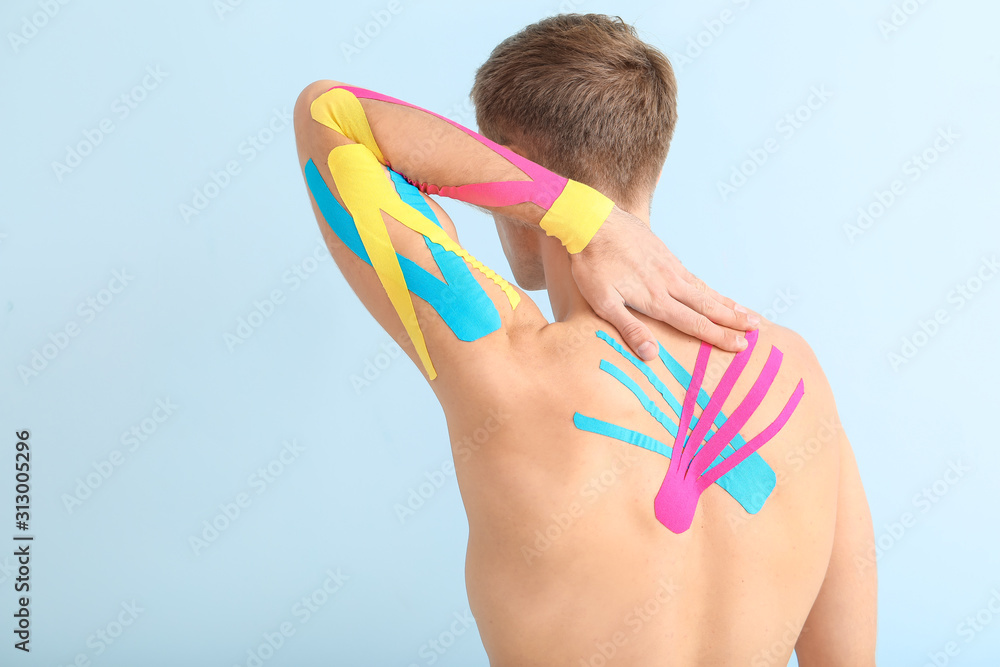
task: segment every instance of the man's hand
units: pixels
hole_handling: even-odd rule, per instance
[[[626,306],[669,324],[679,330],[725,350],[735,352],[744,349],[747,344],[743,333],[759,324],[759,317],[707,287],[705,283],[687,271],[665,245],[643,222],[616,207],[583,251],[570,255],[572,273],[581,293],[598,315],[616,327],[625,341],[638,356],[647,361],[657,357],[658,345],[650,330],[628,310]]]
[[[448,119],[387,96],[331,81],[319,81],[306,88],[296,106],[298,118],[308,118],[313,104],[337,87],[345,94],[327,99],[328,104],[348,104],[347,110],[365,121],[353,125],[348,137],[335,119],[327,126],[350,143],[361,143],[410,181],[430,193],[451,197],[539,225],[555,204],[552,195],[570,184],[566,179]],[[659,351],[651,331],[628,311],[625,305],[728,351],[740,351],[747,343],[741,334],[759,322],[729,299],[722,297],[689,273],[642,221],[615,207],[580,252],[570,253],[572,271],[581,293],[597,314],[612,323],[620,331],[627,344],[643,359],[654,359]],[[573,222],[572,217],[561,221],[557,215],[556,228]],[[560,237],[550,227],[545,233]],[[432,142],[420,138],[437,137]]]

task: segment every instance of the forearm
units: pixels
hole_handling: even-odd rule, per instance
[[[294,114],[297,140],[305,162],[319,162],[329,169],[322,176],[333,195],[355,219],[367,253],[377,255],[371,262],[383,285],[393,285],[393,303],[405,325],[416,335],[415,314],[407,305],[404,280],[387,234],[384,217],[390,217],[430,239],[435,231],[410,215],[411,207],[399,206],[397,193],[387,190],[387,166],[427,193],[453,197],[539,227],[562,242],[572,257],[573,279],[596,314],[612,323],[641,358],[651,361],[657,353],[653,333],[631,311],[629,307],[732,352],[747,346],[740,332],[752,328],[745,313],[733,311],[734,303],[709,289],[684,268],[642,220],[615,206],[613,202],[589,186],[564,178],[444,118],[394,99],[331,81],[321,81],[308,86],[299,97]]]
[[[592,188],[560,176],[441,116],[368,90],[337,84],[313,99],[310,109],[313,119],[342,134],[353,142],[365,144],[380,162],[398,172],[425,192],[458,199],[539,226],[550,235],[558,237],[571,253],[581,251],[601,224],[616,211],[613,202]]]

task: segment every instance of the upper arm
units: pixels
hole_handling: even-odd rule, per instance
[[[543,316],[525,294],[470,256],[460,245],[453,223],[435,201],[371,158],[371,153],[338,132],[312,119],[311,102],[338,83],[320,80],[305,89],[295,105],[294,120],[299,159],[319,226],[329,251],[351,287],[380,325],[392,336],[430,379],[435,372],[438,382],[453,384],[480,375],[484,366],[494,366],[510,354],[510,330],[532,323],[544,324]],[[433,243],[425,233],[438,240]]]
[[[843,666],[858,667],[874,666],[877,628],[877,577],[873,528],[869,509],[854,456],[846,437],[842,437],[839,492],[834,542],[826,576],[795,648],[801,667]]]
[[[836,511],[831,552],[824,577],[795,647],[795,652],[801,667],[867,667],[875,665],[877,618],[877,575],[874,533],[870,511],[857,464],[851,445],[840,423],[833,394],[818,362],[806,343],[796,336],[801,343],[802,354],[810,359],[811,384],[836,427],[834,431],[834,460],[830,463],[840,468],[836,483]]]

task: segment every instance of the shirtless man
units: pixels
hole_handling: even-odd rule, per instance
[[[668,61],[620,21],[597,15],[562,15],[532,25],[499,45],[477,73],[473,94],[479,126],[492,142],[438,116],[386,96],[328,80],[308,85],[296,103],[295,124],[300,160],[319,224],[333,258],[360,300],[423,371],[446,413],[457,477],[469,522],[466,579],[471,608],[493,667],[720,665],[785,665],[794,649],[801,665],[874,666],[877,592],[871,519],[852,451],[839,422],[831,390],[811,349],[797,334],[747,313],[689,276],[649,230],[650,204],[675,124],[675,82]],[[527,290],[547,289],[556,322],[549,323],[525,292],[489,271],[463,251],[449,216],[423,191],[453,197],[491,211],[517,283]],[[729,455],[760,442],[753,438],[774,423],[771,439],[699,494],[691,484],[715,455],[698,464],[693,428],[703,409]],[[695,396],[699,385],[721,410],[719,419]],[[766,361],[772,346],[784,354],[779,368]],[[774,376],[769,389],[750,391],[759,379]],[[727,416],[740,434],[721,435]],[[757,408],[737,409],[750,393]]]

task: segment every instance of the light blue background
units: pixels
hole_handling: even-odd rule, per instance
[[[245,1],[221,15],[210,0],[161,3],[71,1],[16,50],[8,35],[41,10],[37,0],[7,0],[0,11],[1,154],[0,291],[0,543],[13,533],[13,431],[30,428],[33,453],[32,653],[12,650],[13,558],[0,556],[0,664],[66,665],[82,653],[96,665],[247,665],[247,652],[287,621],[296,631],[265,665],[430,665],[426,645],[468,609],[463,572],[467,525],[453,475],[403,524],[393,508],[450,459],[443,413],[412,363],[394,360],[369,387],[356,391],[351,381],[390,339],[365,312],[331,262],[309,263],[320,237],[297,166],[292,128],[280,129],[253,159],[241,146],[314,79],[333,78],[368,87],[474,124],[467,96],[475,69],[499,40],[560,7],[559,1],[487,3],[399,0],[402,10],[356,55],[342,51],[387,3]],[[861,468],[879,541],[880,665],[921,665],[952,640],[961,650],[949,665],[995,665],[1000,651],[1000,617],[968,639],[958,624],[985,607],[1000,584],[996,502],[997,333],[1000,279],[989,280],[961,309],[948,295],[1000,250],[997,197],[1000,93],[996,3],[968,0],[924,3],[898,30],[885,36],[878,26],[894,13],[891,0],[818,3],[767,0],[685,3],[566,1],[561,8],[619,14],[674,60],[680,87],[680,121],[654,206],[654,228],[686,265],[716,288],[805,335],[825,366]],[[492,222],[466,206],[447,205],[472,254],[509,277]],[[253,502],[198,556],[188,540],[242,491]],[[880,220],[851,242],[843,229],[897,178],[906,188]],[[115,129],[61,182],[51,166],[108,117]],[[717,185],[772,136],[780,147],[727,201]],[[185,223],[179,210],[231,160],[242,169],[200,214]],[[904,164],[950,126],[960,137],[916,182],[903,175]],[[246,342],[230,350],[224,337],[275,289],[284,299]],[[71,512],[63,498],[117,449],[125,461]],[[949,318],[915,355],[894,369],[887,358],[941,308]],[[179,407],[135,452],[119,440],[167,398]],[[292,608],[339,568],[349,578],[305,624]],[[133,599],[144,611],[100,656],[91,637]],[[488,664],[474,628],[436,659],[439,666]],[[81,329],[38,375],[22,378],[18,370],[72,321]],[[813,86],[825,86],[833,95],[787,140],[775,125],[807,101]],[[304,449],[259,496],[248,479],[293,440]],[[77,309],[124,268],[134,278],[92,322]],[[143,80],[147,66],[168,74],[125,119],[112,104]],[[957,461],[971,468],[928,509],[914,501]],[[715,37],[705,30],[727,8],[734,19]],[[302,263],[317,270],[296,287],[288,272]],[[703,49],[690,63],[679,58],[702,33]],[[908,512],[914,518],[902,533],[892,527]]]

